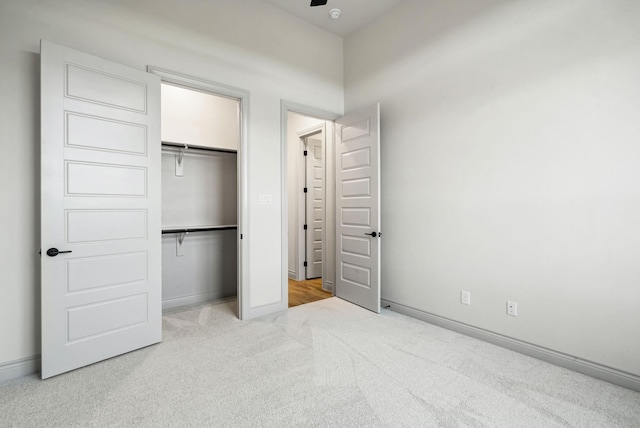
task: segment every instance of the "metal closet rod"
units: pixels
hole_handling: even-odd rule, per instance
[[[237,225],[226,225],[224,226],[217,226],[197,228],[188,228],[170,229],[166,229],[162,230],[162,234],[186,233],[199,232],[211,231],[218,230],[232,230],[237,229]]]
[[[178,143],[162,141],[161,144],[162,146],[173,147],[187,150],[189,149],[193,149],[207,151],[228,153],[237,154],[237,150],[225,149],[208,147],[204,146],[192,145],[182,143]]]

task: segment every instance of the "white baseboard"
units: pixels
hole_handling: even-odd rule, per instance
[[[276,315],[287,309],[283,307],[283,302],[279,301],[268,304],[250,308],[249,313],[245,314],[244,321],[257,318],[264,316],[271,315]]]
[[[333,283],[330,281],[323,281],[323,287],[322,287],[325,291],[332,292],[333,294],[334,287]]]
[[[640,391],[640,376],[625,372],[573,356],[532,344],[476,327],[445,318],[387,300],[381,299],[382,307],[438,326],[470,336],[550,363],[559,366],[636,391]]]
[[[195,305],[229,297],[236,296],[237,290],[235,288],[227,290],[215,292],[211,292],[199,294],[164,300],[162,303],[162,308],[163,312],[169,310],[185,306]]]
[[[288,278],[291,279],[296,280],[297,276],[297,275],[296,271],[290,270],[288,270]]]
[[[39,373],[41,365],[40,360],[40,355],[36,355],[34,356],[7,362],[0,364],[0,383],[23,376]]]

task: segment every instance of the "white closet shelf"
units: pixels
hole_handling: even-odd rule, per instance
[[[162,228],[162,234],[185,233],[200,232],[222,230],[232,230],[237,229],[237,225],[219,225],[215,226],[193,227],[188,227]]]

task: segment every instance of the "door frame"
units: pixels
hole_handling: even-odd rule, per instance
[[[242,89],[152,66],[147,66],[147,72],[160,76],[162,82],[170,83],[196,90],[239,100],[240,104],[240,140],[237,155],[237,169],[238,191],[237,205],[238,219],[238,278],[237,286],[238,318],[241,320],[250,318],[249,295],[249,226],[248,177],[249,144],[248,139],[249,103],[250,92]]]
[[[285,100],[281,100],[281,202],[281,229],[282,233],[281,240],[281,286],[282,294],[281,299],[283,311],[288,309],[288,219],[288,194],[287,190],[288,180],[287,173],[288,157],[288,113],[291,112],[327,121],[334,122],[343,115],[309,106]],[[325,154],[328,152],[327,147],[330,144],[335,147],[335,138],[329,138],[329,134],[333,135],[335,131],[327,129],[325,133]],[[326,203],[328,198],[325,198],[325,223],[329,214],[332,218],[336,216],[327,208],[334,205]],[[327,167],[328,157],[325,155],[324,160],[325,186],[325,193],[327,190],[327,183],[326,178],[329,172]],[[323,246],[323,257],[326,261],[327,246]],[[326,263],[323,266],[323,277],[327,270]],[[323,236],[323,242],[327,243],[325,230]],[[335,283],[332,290],[335,296]],[[333,155],[334,151],[332,148],[331,152]]]

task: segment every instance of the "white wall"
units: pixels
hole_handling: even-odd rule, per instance
[[[162,83],[161,88],[161,138],[163,142],[169,142],[209,147],[235,151],[239,150],[240,133],[239,112],[240,104],[239,100],[228,98],[169,84]]]
[[[303,144],[297,133],[321,124],[325,121],[292,112],[288,112],[287,123],[287,175],[288,229],[288,268],[289,276],[293,279],[304,279],[304,272],[301,272],[300,264],[305,260],[300,260],[300,246],[302,231],[299,230],[299,222],[300,216],[305,214],[300,212],[301,192],[300,184],[304,179],[300,177],[302,164],[300,157],[303,149],[301,148]]]
[[[380,100],[382,115],[382,294],[384,299],[640,376],[640,119],[640,3],[636,0],[450,0],[407,0],[375,23],[345,40],[345,104],[347,112]],[[517,301],[520,313],[516,318],[505,315],[506,299]],[[471,307],[459,304],[461,289],[471,291]]]
[[[221,0],[186,3],[180,0],[94,0],[90,2],[79,0],[5,0],[0,3],[0,100],[0,124],[2,143],[0,170],[2,208],[0,219],[5,228],[0,260],[3,277],[0,283],[0,364],[37,355],[39,351],[39,201],[39,40],[43,38],[143,70],[150,65],[237,87],[250,91],[249,144],[249,185],[250,305],[255,308],[282,301],[281,265],[280,138],[280,100],[284,99],[331,111],[343,111],[342,40],[257,0]],[[257,205],[259,194],[273,194],[273,204],[268,206]]]

